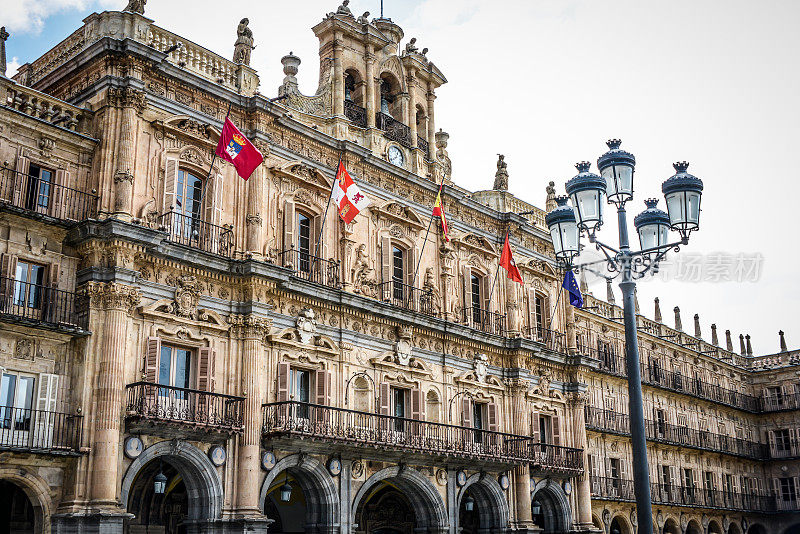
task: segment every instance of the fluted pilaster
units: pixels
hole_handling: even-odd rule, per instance
[[[533,524],[531,506],[531,488],[530,469],[528,465],[522,465],[514,468],[512,475],[514,486],[515,508],[515,522],[517,528],[530,528]],[[528,381],[520,380],[513,380],[510,385],[512,414],[509,414],[512,424],[511,432],[518,435],[528,435],[527,413],[525,395],[528,389]]]
[[[144,93],[128,87],[109,89],[108,98],[109,105],[120,109],[121,117],[119,124],[117,147],[117,163],[114,178],[114,215],[120,218],[128,220],[131,218],[133,193],[135,154],[136,114],[144,109],[146,102]]]
[[[588,464],[588,450],[584,408],[588,399],[588,392],[576,392],[569,396],[567,400],[573,426],[574,443],[570,446],[582,449],[584,471],[576,480],[577,523],[580,527],[587,528],[592,527],[591,502],[591,491],[589,475],[586,468]]]

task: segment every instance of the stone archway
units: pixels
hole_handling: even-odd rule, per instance
[[[686,529],[685,534],[703,534],[703,529],[700,524],[696,519],[691,519],[687,525]]]
[[[312,457],[300,454],[295,454],[281,459],[269,472],[262,485],[259,500],[268,518],[281,522],[281,517],[271,517],[269,508],[271,507],[274,515],[280,505],[274,494],[288,480],[293,489],[293,503],[297,509],[298,499],[303,499],[301,504],[305,512],[304,525],[306,532],[323,531],[336,531],[340,523],[340,505],[337,486],[322,463]],[[284,526],[272,524],[269,531],[276,531]]]
[[[428,478],[412,468],[396,466],[383,469],[374,474],[363,484],[354,497],[351,509],[352,515],[351,522],[359,524],[359,530],[372,534],[376,532],[393,532],[446,531],[449,527],[448,516],[445,504],[440,494]],[[383,528],[372,531],[368,525],[370,519],[364,515],[369,512],[369,506],[374,499],[391,499],[398,508],[408,507],[413,514],[413,525],[404,530]]]
[[[611,521],[609,528],[609,534],[632,534],[633,530],[628,521],[623,515],[615,515]]]
[[[707,534],[723,534],[722,528],[718,521],[713,519],[709,521],[707,528]]]
[[[223,498],[222,484],[216,469],[206,455],[197,447],[181,441],[163,441],[149,447],[129,465],[122,482],[121,493],[121,500],[126,509],[143,500],[143,496],[149,489],[144,483],[146,479],[157,474],[157,470],[165,463],[177,473],[175,480],[184,484],[186,488],[186,511],[182,523],[187,525],[219,519],[221,513]]]
[[[743,534],[742,531],[741,527],[738,521],[739,520],[735,520],[730,523],[730,524],[727,531],[727,534]]]
[[[49,487],[45,481],[36,475],[18,468],[2,467],[0,471],[0,480],[12,485],[11,489],[22,493],[29,502],[33,516],[32,533],[37,534],[49,534],[51,530],[51,523],[52,511],[49,496]]]
[[[677,521],[673,518],[668,518],[665,522],[663,529],[664,534],[682,534],[681,529]]]
[[[458,526],[461,532],[475,532],[479,529],[484,532],[503,530],[507,528],[509,519],[509,507],[506,495],[495,478],[488,475],[474,474],[468,478],[466,484],[457,492],[456,507],[458,511]],[[468,496],[473,500],[473,510],[468,512],[465,502]]]
[[[542,533],[547,534],[565,532],[569,530],[571,523],[571,510],[569,504],[568,498],[559,484],[550,479],[546,479],[537,483],[532,493],[532,503],[538,504],[540,511],[534,520],[542,523],[536,525],[544,529]]]

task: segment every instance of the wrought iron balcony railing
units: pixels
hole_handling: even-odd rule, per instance
[[[770,395],[766,395],[761,398],[761,406],[763,412],[768,412],[783,411],[796,410],[800,409],[800,393],[787,393],[789,394]]]
[[[187,215],[172,210],[158,217],[159,226],[169,233],[169,240],[175,243],[230,258],[233,254],[235,243],[232,229],[210,223],[192,215]]]
[[[9,450],[58,454],[78,453],[80,451],[82,430],[82,416],[64,413],[0,406],[0,450]]]
[[[339,270],[339,262],[324,259],[303,251],[292,248],[284,251],[278,254],[280,264],[287,268],[292,270],[296,276],[315,283],[338,289],[341,285]]]
[[[417,288],[398,281],[389,281],[377,285],[378,295],[383,301],[399,307],[429,315],[436,315],[435,295],[432,290]]]
[[[344,111],[345,115],[354,125],[365,129],[367,125],[367,116],[365,108],[357,105],[352,101],[348,100],[344,100]]]
[[[463,317],[464,323],[473,328],[491,334],[503,336],[506,331],[505,324],[506,316],[499,313],[477,307],[463,308]]]
[[[567,349],[566,334],[558,331],[537,326],[533,326],[526,329],[525,337],[532,340],[543,344],[549,349],[556,352],[566,353]]]
[[[263,434],[266,441],[276,438],[305,439],[336,443],[356,449],[377,448],[407,454],[411,453],[506,464],[529,464],[536,469],[570,472],[579,472],[583,469],[581,449],[538,443],[530,437],[411,419],[292,401],[264,404],[264,421]]]
[[[169,386],[147,382],[137,382],[127,385],[127,418],[132,419],[145,420],[153,422],[177,423],[224,432],[240,432],[243,426],[242,409],[243,397],[222,394],[199,390]]]
[[[89,193],[68,187],[54,181],[56,176],[50,173],[35,176],[22,173],[10,168],[2,167],[0,171],[0,205],[27,217],[49,217],[65,224],[72,224],[86,220],[96,218],[98,198],[97,194]]]
[[[421,136],[418,135],[417,140],[417,147],[421,149],[426,158],[428,157],[429,153],[429,143],[426,139]]]
[[[396,142],[406,147],[411,147],[411,132],[409,127],[390,116],[379,111],[376,115],[376,127],[384,132],[386,138]]]
[[[675,425],[665,422],[645,420],[645,430],[646,436],[649,441],[668,443],[684,447],[716,451],[727,454],[755,459],[764,459],[769,458],[768,449],[766,445],[756,442],[719,434],[689,428],[685,426]],[[586,406],[585,411],[586,426],[590,429],[600,431],[626,435],[630,434],[629,416],[603,409]]]
[[[48,326],[61,329],[84,331],[88,329],[88,303],[85,298],[70,292],[43,285],[20,281],[7,277],[0,277],[0,318],[8,321],[29,324],[33,326]]]
[[[797,509],[797,502],[790,499],[785,502],[770,495],[763,495],[676,485],[653,482],[651,486],[652,503],[657,504],[708,508],[767,512],[781,510]],[[610,477],[590,476],[591,498],[633,502],[635,499],[632,480]]]

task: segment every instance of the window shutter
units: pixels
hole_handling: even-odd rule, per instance
[[[392,246],[390,236],[383,236],[381,239],[381,279],[383,283],[389,283],[392,279]],[[387,284],[384,288],[384,299],[387,299],[390,294],[391,296],[391,289]]]
[[[773,478],[772,480],[772,484],[773,492],[776,497],[780,499],[781,495],[780,486],[780,482],[778,478]]]
[[[13,197],[11,200],[15,206],[23,206],[23,200],[22,196],[30,179],[29,175],[30,169],[30,160],[20,153],[17,159],[16,166],[17,173],[15,177],[12,191]]]
[[[420,276],[418,273],[416,282],[414,279],[417,262],[417,247],[413,245],[406,251],[405,258],[405,267],[404,265],[405,272],[406,284],[412,287],[415,283],[419,287],[421,287],[424,280],[424,275]],[[423,280],[419,281],[421,277]]]
[[[332,375],[330,371],[326,370],[318,370],[316,373],[316,404],[324,406],[328,406],[331,405],[331,385]]]
[[[498,408],[496,403],[489,403],[487,406],[488,430],[496,432],[499,431]]]
[[[56,217],[61,217],[66,219],[77,220],[77,214],[69,211],[70,206],[76,206],[78,198],[74,197],[71,199],[65,198],[67,192],[64,188],[70,185],[70,174],[68,170],[60,169],[55,171],[54,182],[55,187],[51,187],[50,192],[50,196],[49,215]],[[68,203],[72,199],[72,204]]]
[[[492,304],[490,292],[490,283],[489,276],[482,276],[480,280],[480,284],[481,288],[483,302],[480,304],[487,314],[492,311]],[[491,323],[491,319],[487,317],[487,322]],[[497,289],[499,294],[500,289],[499,285]]]
[[[211,223],[220,226],[223,224],[222,217],[224,210],[224,176],[220,171],[214,175],[211,185],[213,189],[213,204],[211,207]],[[203,187],[209,187],[206,182]]]
[[[284,402],[289,400],[289,387],[290,363],[278,363],[277,380],[277,402]]]
[[[161,350],[161,339],[157,337],[149,337],[147,341],[144,366],[143,372],[144,380],[151,383],[156,383],[158,378],[159,358]]]
[[[412,419],[419,420],[423,420],[423,413],[424,405],[422,393],[420,389],[415,388],[411,390],[411,415]]]
[[[800,477],[792,477],[792,482],[794,491],[793,495],[794,495],[795,502],[797,501],[798,497],[798,490],[800,490]]]
[[[13,297],[13,281],[16,275],[17,260],[16,256],[4,252],[0,258],[0,276],[2,276],[2,280],[0,280],[0,310],[4,311],[8,309],[12,304],[10,299]],[[8,303],[5,299],[9,299]]]
[[[39,385],[35,408],[37,410],[34,440],[34,446],[41,447],[53,446],[53,434],[55,418],[54,411],[55,413],[58,390],[58,375],[53,374],[41,373],[39,376]]]
[[[541,442],[540,427],[540,415],[538,412],[534,411],[531,418],[532,424],[531,434],[535,443]]]
[[[295,244],[295,231],[296,217],[295,202],[291,199],[287,199],[284,203],[283,240],[283,251],[290,251]],[[284,266],[293,267],[294,261],[295,261],[291,254],[285,254],[283,260]]]
[[[771,456],[775,457],[776,451],[776,442],[775,435],[774,431],[771,430],[767,431],[767,432],[769,448],[770,450]]]
[[[621,460],[620,458],[620,476],[621,480],[628,480],[628,467],[627,460],[626,458],[622,458]]]
[[[198,368],[197,389],[204,391],[213,392],[215,384],[215,358],[216,352],[209,348],[205,347],[199,349]]]
[[[179,169],[178,160],[177,158],[166,158],[164,185],[164,202],[163,211],[166,212],[176,206],[176,193]]]
[[[311,254],[313,255],[317,255],[322,258],[327,258],[327,249],[326,242],[324,234],[320,240],[320,233],[323,217],[321,216],[315,216],[311,218],[310,230],[310,238],[309,242]],[[318,250],[317,247],[317,240],[321,241]],[[315,254],[316,251],[319,254]]]
[[[539,333],[537,328],[538,326],[536,318],[536,293],[534,288],[530,287],[528,290],[528,325],[531,336],[535,339],[537,338],[537,334]]]
[[[553,443],[555,445],[561,445],[560,422],[558,415],[553,415],[551,421],[552,425]]]
[[[462,426],[467,427],[472,427],[472,412],[471,407],[472,404],[469,398],[463,397],[462,400]]]
[[[462,269],[463,290],[464,322],[467,324],[471,324],[472,320],[472,316],[471,309],[473,305],[472,298],[471,275],[471,267],[468,265],[464,265]]]
[[[791,456],[797,456],[797,431],[793,428],[789,428],[789,444],[790,452]]]
[[[391,399],[390,392],[390,384],[383,382],[379,386],[379,410],[381,415],[391,415],[391,410],[390,403]]]

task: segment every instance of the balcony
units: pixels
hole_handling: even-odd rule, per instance
[[[532,340],[545,345],[551,351],[562,353],[566,353],[568,349],[566,339],[566,334],[555,330],[548,329],[538,326],[528,328],[525,332],[525,337]]]
[[[42,327],[70,332],[78,334],[86,333],[88,329],[88,304],[86,299],[74,293],[42,285],[19,281],[8,277],[0,277],[0,320],[36,327]]]
[[[771,412],[795,410],[800,409],[800,393],[788,393],[790,394],[766,395],[761,399],[761,407],[763,412]]]
[[[241,432],[243,427],[242,411],[243,397],[234,396],[192,389],[161,385],[149,382],[136,382],[127,386],[126,416],[129,424],[129,430],[157,434],[172,437],[206,439],[209,433],[230,434]]]
[[[293,271],[294,275],[305,280],[318,284],[337,289],[341,288],[341,284],[339,272],[339,263],[333,260],[327,260],[293,248],[279,253],[279,264]]]
[[[651,497],[654,504],[720,509],[766,512],[788,509],[796,509],[796,502],[790,501],[785,506],[781,500],[777,503],[774,497],[767,495],[761,495],[682,486],[670,484],[651,483]],[[590,483],[592,498],[608,500],[633,502],[635,498],[632,480],[608,477],[590,476]],[[787,508],[790,504],[794,504],[794,508]]]
[[[376,124],[377,128],[383,131],[387,139],[394,141],[406,147],[411,147],[412,141],[410,128],[406,125],[398,121],[389,115],[379,112],[376,115]]]
[[[20,452],[65,455],[75,455],[80,452],[82,432],[82,416],[64,413],[7,407],[0,407],[0,450],[8,450]]]
[[[505,327],[506,315],[476,307],[472,307],[463,309],[463,319],[464,323],[472,328],[479,330],[486,333],[502,336],[505,335],[506,329]]]
[[[437,315],[433,291],[429,289],[422,289],[411,286],[398,281],[389,281],[377,285],[377,293],[381,300],[398,307],[432,316]]]
[[[582,450],[534,442],[532,438],[496,432],[410,419],[292,401],[264,404],[264,421],[263,434],[265,445],[272,442],[283,442],[309,450],[316,449],[330,453],[332,443],[355,454],[363,455],[365,449],[373,450],[376,456],[382,455],[390,458],[429,461],[431,457],[444,461],[473,465],[477,462],[499,466],[530,464],[533,470],[574,474],[582,472]]]
[[[0,172],[0,207],[8,211],[30,218],[41,219],[65,226],[69,226],[88,219],[96,218],[98,198],[95,194],[73,189],[52,181],[53,176],[49,173],[42,177],[22,173],[7,167],[1,167]]]
[[[159,226],[169,233],[169,241],[182,245],[229,258],[233,255],[234,247],[234,238],[232,229],[213,224],[196,217],[173,211],[160,215],[158,219]]]
[[[687,428],[686,426],[675,425],[664,422],[645,420],[645,432],[647,440],[703,450],[710,450],[726,454],[755,459],[765,459],[769,457],[767,448],[764,444],[719,434]],[[589,406],[585,406],[586,427],[592,430],[630,436],[630,420],[628,414],[622,414]]]
[[[429,154],[429,142],[421,136],[417,136],[417,147],[421,149],[422,150],[425,157],[427,158]]]
[[[359,106],[350,100],[344,100],[344,115],[356,126],[363,128],[367,128],[367,116],[365,108]]]

